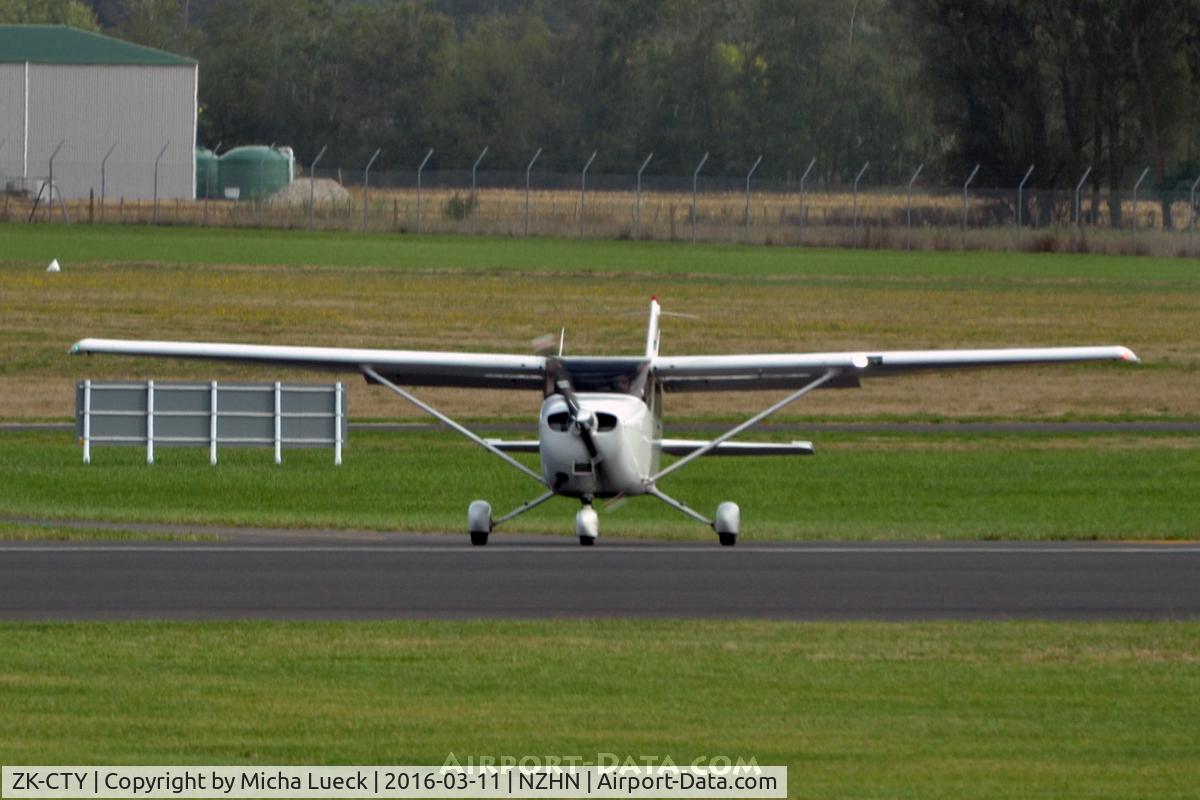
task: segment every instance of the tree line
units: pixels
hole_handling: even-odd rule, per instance
[[[1033,163],[1035,187],[1070,187],[1090,164],[1092,191],[1126,189],[1143,163],[1152,167],[1149,185],[1176,189],[1200,173],[1200,0],[584,0],[572,3],[532,0],[0,0],[0,21],[65,21],[200,60],[200,138],[205,144],[289,143],[303,160],[328,144],[324,164],[360,165],[380,146],[382,168],[413,169],[432,145],[440,168],[467,168],[486,144],[490,169],[523,169],[535,149],[543,148],[541,168],[575,172],[596,149],[595,172],[632,173],[652,151],[649,173],[688,175],[704,152],[711,153],[704,174],[742,175],[760,153],[763,177],[795,179],[815,156],[814,178],[847,183],[869,159],[868,183],[901,182],[922,162],[924,180],[958,184],[977,162],[982,166],[975,185],[1013,186]]]

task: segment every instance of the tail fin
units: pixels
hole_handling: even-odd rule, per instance
[[[656,296],[652,296],[650,304],[649,315],[649,319],[647,331],[645,355],[648,358],[653,358],[658,355],[660,334],[659,329],[659,320],[661,311],[659,303]]]

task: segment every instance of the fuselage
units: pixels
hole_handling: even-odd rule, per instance
[[[631,394],[587,392],[576,395],[582,411],[592,419],[591,431],[597,457],[593,459],[576,424],[572,421],[566,399],[562,395],[552,394],[544,400],[539,417],[538,433],[542,472],[547,485],[557,493],[568,496],[605,498],[620,495],[637,495],[646,492],[646,480],[657,472],[661,453],[662,426],[656,397],[648,404],[640,397]]]

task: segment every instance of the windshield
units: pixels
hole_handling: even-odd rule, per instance
[[[563,358],[562,362],[576,392],[601,392],[633,395],[645,400],[649,363],[646,359],[629,359],[613,358],[607,359]],[[555,391],[552,385],[547,385],[547,394],[551,394]]]

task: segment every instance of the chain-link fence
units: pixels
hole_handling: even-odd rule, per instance
[[[347,230],[407,233],[625,239],[906,249],[952,249],[1057,250],[1192,256],[1198,253],[1196,184],[1172,190],[1113,191],[1091,187],[1048,189],[1033,187],[942,187],[840,183],[827,180],[784,180],[692,176],[630,175],[468,170],[376,171],[319,168],[311,177],[297,164],[295,181],[267,197],[250,191],[231,201],[207,186],[209,199],[126,200],[101,185],[120,186],[121,162],[110,162],[93,187],[50,190],[49,176],[5,180],[0,217],[9,222],[140,224]],[[78,165],[64,164],[64,174],[84,174]]]

